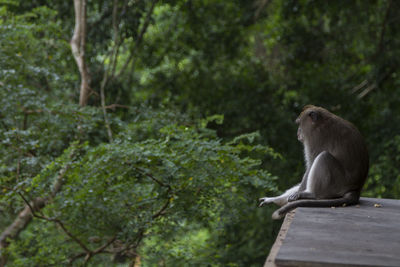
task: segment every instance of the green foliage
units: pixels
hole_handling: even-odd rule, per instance
[[[68,249],[71,247],[71,243],[67,240],[56,226],[54,223],[48,223],[38,224],[34,223],[29,225],[28,229],[21,234],[21,238],[11,244],[7,251],[8,251],[12,266],[49,266],[60,265],[61,262],[66,262]],[[52,247],[48,245],[52,243]],[[23,250],[24,254],[20,254]]]
[[[400,194],[400,173],[397,164],[400,159],[400,136],[396,135],[393,139],[389,141],[384,145],[382,153],[377,159],[374,163],[370,169],[369,179],[366,184],[366,196],[372,197],[393,198],[397,198]]]
[[[204,248],[207,242],[220,235],[225,224],[231,224],[235,222],[257,203],[250,197],[255,194],[262,194],[265,190],[276,191],[271,174],[259,168],[261,161],[256,158],[241,155],[245,152],[254,151],[254,157],[269,150],[261,146],[255,147],[256,151],[241,142],[225,144],[211,131],[199,126],[188,126],[176,124],[169,124],[159,129],[156,139],[150,138],[140,141],[134,140],[136,126],[139,131],[149,125],[149,121],[137,119],[133,127],[127,126],[128,131],[120,133],[114,143],[91,147],[86,144],[79,148],[81,156],[77,155],[72,160],[69,156],[71,148],[32,179],[31,183],[19,189],[23,192],[28,192],[31,197],[47,197],[60,169],[68,164],[69,168],[64,178],[63,189],[43,211],[47,217],[60,219],[80,239],[87,243],[92,236],[100,237],[102,244],[115,235],[117,240],[138,250],[138,240],[149,239],[143,249],[145,262],[152,262],[154,253],[168,262],[190,263],[192,254],[200,253],[203,248],[203,255],[197,259],[198,263],[218,263],[219,254],[217,246]],[[22,244],[11,248],[14,264],[24,266],[23,258],[41,258],[48,254],[52,255],[47,263],[56,262],[60,263],[80,252],[76,245],[64,246],[60,251],[26,248]],[[189,242],[184,233],[188,231],[193,232],[193,241],[199,241],[199,252],[194,247],[188,250],[180,249],[182,242]],[[171,239],[182,241],[172,242],[175,246],[168,248],[151,246],[153,239],[166,241]],[[40,247],[40,243],[48,238],[48,234],[35,233],[35,240],[29,240],[30,247]],[[58,246],[67,241],[69,237],[65,236],[52,241]],[[50,223],[37,221],[34,225]],[[255,135],[250,135],[246,138],[253,139]],[[153,247],[151,252],[149,246]]]

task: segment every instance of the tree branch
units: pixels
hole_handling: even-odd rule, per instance
[[[385,12],[385,16],[381,26],[381,29],[379,41],[376,52],[375,57],[376,58],[383,52],[384,48],[384,38],[386,30],[386,26],[389,18],[390,12],[392,8],[392,5],[393,1],[391,0],[389,0],[389,2]]]
[[[45,198],[36,198],[30,202],[20,193],[18,193],[22,198],[25,204],[23,210],[19,213],[17,217],[0,235],[0,251],[2,255],[0,261],[1,265],[5,265],[6,261],[5,255],[3,253],[4,249],[9,246],[9,241],[18,237],[21,231],[23,231],[30,223],[35,212],[39,212],[44,206],[45,208],[46,203],[56,196],[56,195],[61,189],[62,182],[65,175],[70,166],[69,164],[66,164],[60,171],[57,177],[52,190],[49,197]],[[72,158],[75,153],[76,149],[72,149],[72,150],[68,158]],[[39,217],[40,215],[35,214]]]
[[[90,77],[87,65],[85,59],[86,33],[87,33],[86,10],[86,0],[74,0],[75,20],[75,25],[73,34],[72,38],[70,42],[72,53],[76,62],[81,76],[80,95],[79,103],[82,107],[87,105],[89,95],[90,91]]]
[[[164,214],[164,212],[168,207],[171,201],[170,199],[167,199],[166,203],[165,203],[161,209],[152,216],[153,219],[155,219],[160,216]]]
[[[33,208],[28,201],[24,198],[22,194],[19,193],[30,210],[32,215],[37,218],[45,220],[50,222],[54,222],[59,225],[66,234],[83,248],[87,253],[91,253],[90,249],[88,249],[86,245],[80,240],[75,236],[67,229],[62,221],[56,218],[50,218],[43,215],[44,214],[39,215],[35,212],[38,210],[33,209]]]
[[[131,107],[129,106],[118,104],[112,104],[104,107],[107,109],[110,109],[115,110],[117,108],[123,108],[128,109]]]
[[[152,175],[137,167],[134,167],[135,169],[152,180],[161,186],[166,187],[167,187],[169,191],[172,191],[172,189],[170,185],[168,184],[166,184],[156,178]]]
[[[119,30],[117,17],[118,11],[118,0],[114,0],[113,6],[112,19],[112,26],[114,34],[114,46],[111,53],[110,58],[110,66],[106,70],[104,74],[103,79],[100,86],[100,91],[101,105],[103,113],[104,120],[109,140],[111,143],[113,140],[113,136],[112,132],[108,118],[105,97],[105,88],[109,80],[117,78],[125,71],[125,69],[132,59],[134,52],[141,42],[145,33],[150,22],[151,15],[153,12],[155,5],[158,0],[153,0],[151,7],[146,17],[145,22],[136,41],[134,48],[129,57],[124,64],[122,68],[116,76],[115,73],[119,51],[120,46],[122,43],[122,38],[118,37]],[[124,7],[122,12],[124,14],[127,2],[125,1]]]
[[[18,236],[21,231],[25,229],[30,222],[32,218],[32,214],[31,211],[34,210],[39,210],[44,207],[44,200],[40,198],[35,198],[32,202],[28,203],[18,215],[11,225],[10,225],[1,233],[0,238],[0,251],[1,251],[6,248],[9,244],[9,240],[14,239]]]
[[[113,78],[117,78],[122,75],[133,58],[135,53],[137,49],[141,43],[143,39],[143,37],[150,23],[151,16],[154,10],[156,4],[158,0],[153,0],[150,8],[146,16],[145,21],[140,32],[132,50],[129,57],[128,58],[125,62],[120,70]]]
[[[78,254],[74,256],[69,260],[69,264],[71,264],[77,259],[83,257],[85,257],[83,265],[87,264],[87,263],[91,258],[97,254],[104,253],[107,251],[104,250],[108,247],[116,240],[116,235],[113,236],[113,237],[108,240],[105,244],[94,250],[88,252],[86,251]],[[111,253],[109,252],[107,252],[107,253]]]
[[[118,10],[118,0],[114,0],[113,5],[112,18],[112,22],[114,45],[110,55],[109,54],[110,60],[110,66],[105,70],[104,74],[103,79],[100,85],[100,91],[101,105],[103,113],[104,120],[109,140],[111,143],[113,140],[113,136],[111,128],[108,119],[106,107],[105,94],[105,88],[111,76],[111,79],[114,75],[115,70],[120,46],[122,42],[122,38],[123,37],[119,38],[119,22],[117,18]],[[124,3],[123,13],[125,9],[127,2]]]

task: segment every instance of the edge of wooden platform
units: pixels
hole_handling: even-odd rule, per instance
[[[281,247],[282,243],[286,236],[288,230],[295,214],[295,211],[291,211],[286,215],[283,223],[276,239],[275,242],[272,247],[264,265],[264,267],[276,267],[275,260],[276,257],[280,247]]]

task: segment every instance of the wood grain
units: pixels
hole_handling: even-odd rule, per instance
[[[358,206],[330,208],[298,208],[289,229],[276,257],[275,262],[277,266],[395,266],[400,267],[400,200],[363,198]]]

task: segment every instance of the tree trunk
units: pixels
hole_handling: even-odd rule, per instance
[[[75,19],[75,23],[74,32],[72,38],[70,42],[72,52],[75,60],[78,66],[81,78],[80,92],[80,96],[79,103],[81,107],[86,106],[89,98],[90,88],[89,84],[90,82],[90,77],[87,65],[85,59],[85,50],[87,29],[86,14],[86,7],[87,3],[86,0],[74,0]]]
[[[0,267],[4,267],[7,261],[7,256],[4,249],[8,247],[10,241],[18,237],[21,231],[22,231],[28,226],[31,221],[33,216],[32,211],[39,211],[44,208],[47,202],[52,200],[61,189],[63,183],[63,179],[66,173],[70,166],[71,165],[67,164],[60,170],[49,196],[47,198],[43,198],[39,197],[24,206],[24,207],[12,224],[7,227],[0,235]],[[75,152],[75,148],[70,154],[70,158],[72,158]]]
[[[16,237],[22,230],[26,228],[26,227],[30,222],[32,218],[32,214],[29,206],[27,204],[19,214],[12,224],[5,229],[0,235],[0,251],[6,247],[8,246],[7,238],[8,239],[12,239]],[[33,209],[37,211],[44,207],[44,201],[42,198],[38,198],[34,200],[30,204]]]

